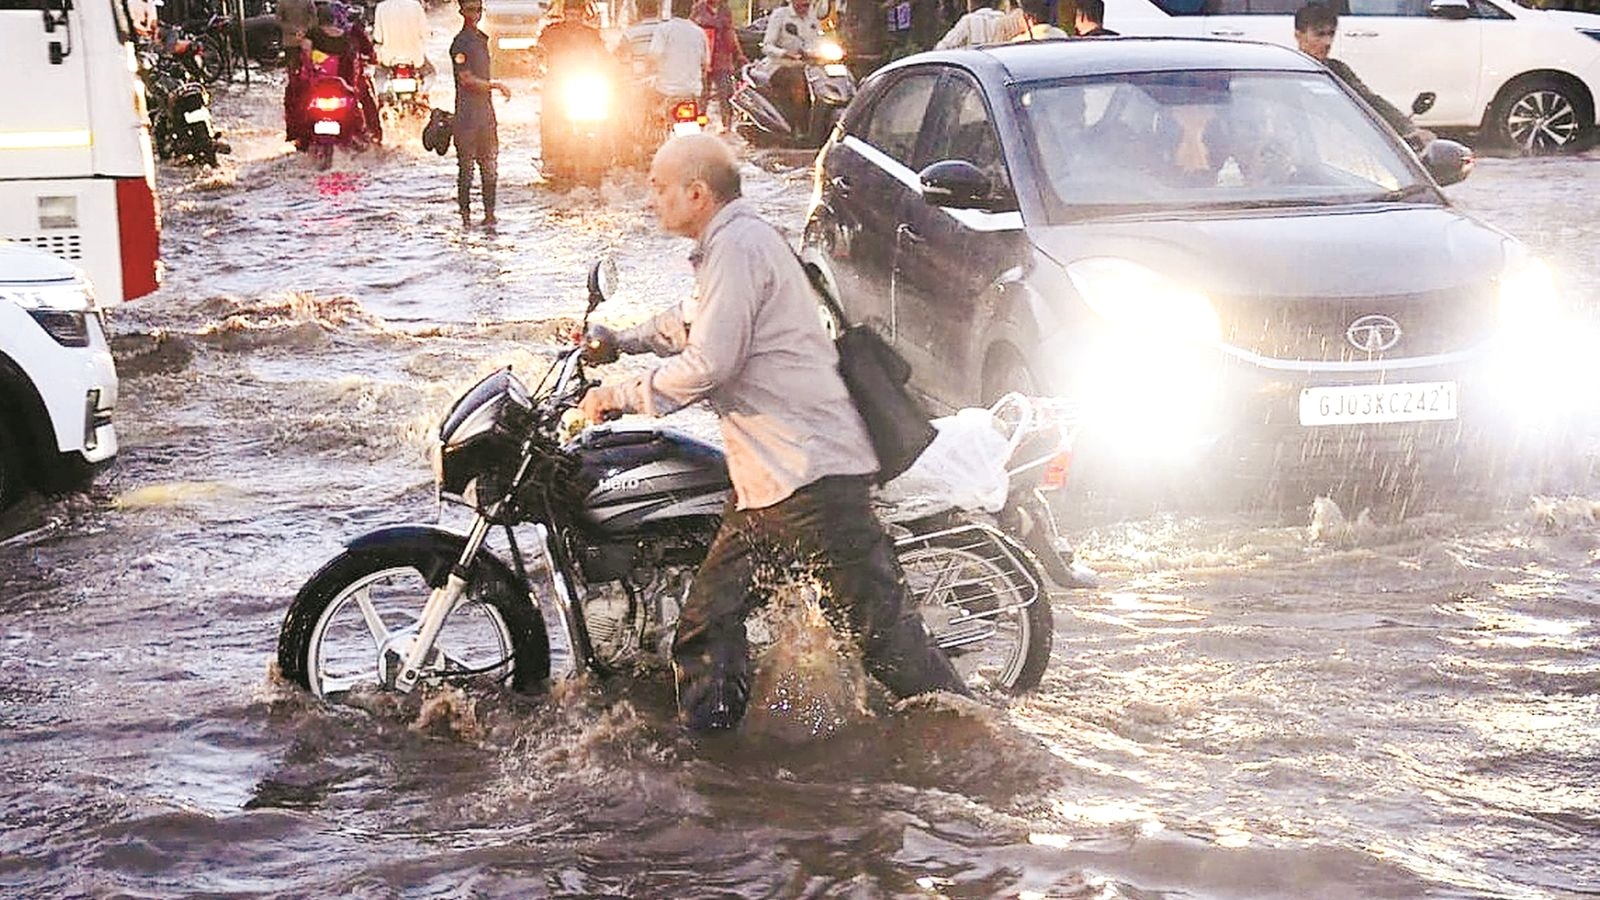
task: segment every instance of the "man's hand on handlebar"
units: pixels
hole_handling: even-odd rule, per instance
[[[617,336],[613,330],[603,325],[591,324],[583,338],[583,346],[582,357],[584,362],[596,365],[608,364],[616,361],[620,355]]]
[[[585,418],[594,423],[612,420],[620,417],[624,411],[616,401],[613,390],[606,386],[595,386],[586,393],[579,403],[578,409]]]

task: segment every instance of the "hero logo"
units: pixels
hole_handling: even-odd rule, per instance
[[[623,491],[635,490],[642,486],[642,480],[634,471],[619,472],[609,474],[599,482],[596,488],[596,492]]]
[[[1357,349],[1370,354],[1386,351],[1394,347],[1399,341],[1402,335],[1402,329],[1396,320],[1384,315],[1371,314],[1363,316],[1352,322],[1348,327],[1345,335],[1350,344]]]

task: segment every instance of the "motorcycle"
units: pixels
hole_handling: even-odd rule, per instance
[[[353,149],[365,149],[367,137],[366,120],[355,89],[344,78],[328,75],[320,75],[313,79],[306,93],[306,111],[309,127],[306,147],[319,171],[330,168],[335,147],[342,146]]]
[[[403,118],[426,119],[431,111],[428,95],[426,79],[422,67],[406,63],[401,63],[391,66],[377,65],[377,96],[380,114],[391,120]]]
[[[807,101],[804,110],[786,110],[787,102],[773,89],[772,80],[779,67],[770,59],[753,60],[742,68],[739,83],[730,98],[735,131],[753,146],[819,147],[824,142],[856,92],[856,81],[845,63],[843,48],[833,39],[825,39],[803,62]],[[791,121],[791,117],[803,117],[804,121]],[[798,33],[790,24],[791,33]]]
[[[593,186],[599,184],[603,175],[615,164],[618,152],[618,131],[625,119],[613,74],[604,64],[560,70],[553,68],[545,77],[541,87],[542,101],[540,117],[541,173],[549,181],[572,181]]]
[[[140,53],[140,65],[145,86],[153,146],[161,159],[192,159],[208,166],[217,166],[217,156],[232,151],[215,129],[207,91],[191,77],[183,65],[173,58],[146,48]]]
[[[439,497],[473,511],[466,533],[423,524],[393,525],[359,536],[303,584],[286,614],[279,636],[278,661],[282,675],[320,697],[335,698],[362,691],[412,691],[417,685],[486,681],[514,689],[532,688],[551,676],[551,616],[566,638],[576,672],[613,673],[662,653],[732,489],[722,452],[672,429],[590,426],[571,442],[561,442],[562,418],[593,385],[583,372],[581,339],[560,352],[533,393],[507,367],[487,376],[456,401],[439,428],[434,466]],[[1054,624],[1040,575],[1030,554],[1002,530],[952,511],[915,510],[903,517],[884,514],[910,592],[934,638],[968,680],[983,679],[1005,691],[1022,692],[1037,686],[1049,659]],[[615,270],[606,262],[591,268],[585,321],[611,290]],[[512,560],[508,563],[487,542],[497,528]]]

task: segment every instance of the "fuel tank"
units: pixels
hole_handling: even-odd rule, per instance
[[[606,535],[623,535],[685,517],[721,517],[732,489],[723,453],[719,448],[671,428],[615,428],[603,426],[587,430],[566,448],[579,456],[587,499],[577,518],[584,529]]]

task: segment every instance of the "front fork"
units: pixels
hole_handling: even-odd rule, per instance
[[[472,565],[486,538],[491,523],[482,514],[475,516],[461,555],[452,567],[444,584],[432,591],[424,606],[408,650],[394,679],[394,688],[402,692],[409,692],[420,679],[423,667],[434,650],[434,645],[446,619],[455,609],[466,590]]]

